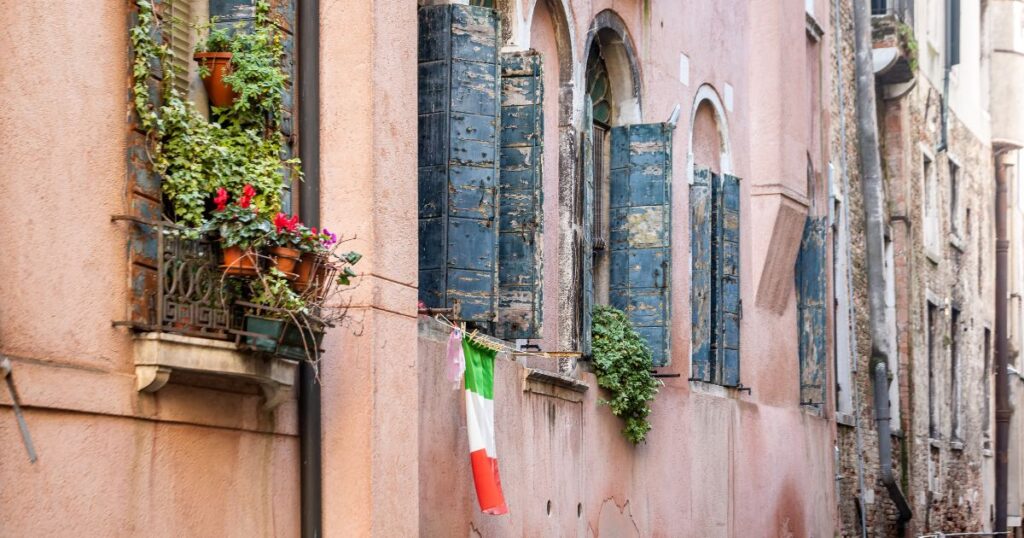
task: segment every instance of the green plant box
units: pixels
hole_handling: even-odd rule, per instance
[[[300,330],[295,324],[289,324],[285,329],[284,334],[277,348],[277,355],[285,358],[297,360],[303,360],[307,358],[307,349],[311,351],[319,349],[323,339],[324,334],[321,330],[311,333],[308,329]]]
[[[262,317],[249,315],[245,319],[245,331],[251,333],[255,333],[263,336],[254,336],[246,335],[244,338],[245,343],[261,351],[274,352],[282,335],[285,325],[284,320],[266,318]]]

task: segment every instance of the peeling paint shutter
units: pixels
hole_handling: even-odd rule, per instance
[[[826,289],[827,285],[825,272],[827,217],[807,217],[795,269],[796,278],[797,314],[799,341],[800,381],[800,401],[804,404],[823,404],[825,399],[826,379]]]
[[[670,301],[671,171],[672,160],[671,145],[673,127],[665,122],[616,127],[611,130],[610,199],[610,284],[609,298],[611,305],[626,312],[636,329],[645,339],[650,347],[654,366],[663,366],[669,362]]]
[[[690,214],[691,307],[692,351],[691,355],[692,365],[691,378],[712,382],[711,353],[711,270],[712,200],[711,173],[707,168],[694,170],[694,180],[689,192]]]
[[[455,319],[485,323],[495,322],[496,311],[498,228],[497,215],[499,79],[497,60],[497,17],[494,10],[462,5],[438,5],[420,8],[419,13],[419,97],[419,297],[428,307],[456,307]]]
[[[583,128],[580,158],[582,170],[583,188],[581,203],[583,209],[581,267],[581,324],[580,349],[584,356],[590,356],[592,351],[592,321],[594,302],[593,248],[594,198],[595,194],[594,171],[593,103],[588,95],[585,99],[583,114]]]
[[[255,5],[254,0],[209,0],[209,13],[211,17],[216,17],[217,25],[221,27],[232,27],[239,23],[244,23],[250,26],[255,17]]]
[[[740,377],[740,359],[739,354],[741,305],[739,271],[740,267],[739,236],[740,231],[739,178],[725,174],[721,176],[712,175],[713,217],[714,232],[712,240],[712,252],[714,277],[712,281],[713,323],[712,358],[719,377],[718,382],[726,386],[738,386]]]
[[[508,340],[541,338],[542,199],[543,111],[542,57],[535,52],[502,54],[501,88],[500,223],[498,270],[498,317],[497,336]]]

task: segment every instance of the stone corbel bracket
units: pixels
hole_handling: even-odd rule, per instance
[[[183,371],[248,380],[260,385],[265,398],[264,409],[272,410],[288,399],[295,381],[298,362],[275,357],[265,358],[240,351],[234,343],[222,341],[163,333],[145,333],[134,337],[134,355],[136,375],[136,389],[140,392],[155,393],[165,386],[173,372]]]

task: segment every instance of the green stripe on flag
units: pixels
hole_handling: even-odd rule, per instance
[[[464,336],[462,344],[466,362],[465,379],[465,388],[489,400],[493,400],[494,360],[496,355],[495,351],[481,346]]]

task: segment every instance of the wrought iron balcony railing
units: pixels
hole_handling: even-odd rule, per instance
[[[242,309],[233,302],[230,291],[231,281],[225,278],[218,264],[218,246],[207,237],[189,238],[183,235],[184,229],[172,223],[148,221],[137,217],[121,215],[112,218],[118,221],[128,221],[131,228],[131,287],[132,301],[128,320],[115,322],[118,326],[127,326],[139,331],[171,333],[223,340],[236,340],[242,325]]]

